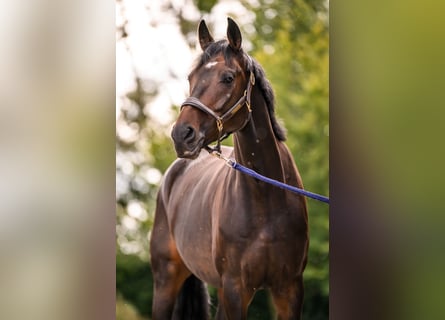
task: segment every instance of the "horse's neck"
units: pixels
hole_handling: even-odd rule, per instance
[[[282,180],[283,173],[277,139],[275,137],[266,104],[261,92],[255,86],[251,98],[252,117],[248,124],[241,130],[234,135],[234,140],[235,158],[237,162],[262,174],[274,179]]]

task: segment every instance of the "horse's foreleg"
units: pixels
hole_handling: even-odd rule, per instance
[[[171,319],[172,317],[173,310],[178,293],[184,280],[180,281],[175,277],[168,275],[161,275],[157,274],[154,278],[154,292],[152,314],[152,319],[155,320]]]
[[[152,316],[153,320],[160,320],[171,319],[173,310],[177,296],[185,280],[190,274],[190,273],[184,265],[182,261],[173,256],[163,256],[152,256],[152,266],[154,281],[154,291]]]
[[[218,320],[242,320],[247,319],[247,312],[248,306],[254,294],[253,290],[249,290],[241,286],[241,280],[225,279],[223,282],[223,287],[219,289],[218,294],[219,299],[219,303],[216,318]]]
[[[180,258],[173,240],[170,235],[165,211],[159,198],[156,210],[154,225],[150,244],[151,260],[154,282],[154,290],[152,316],[152,320],[170,320],[172,317],[173,310],[177,296],[185,280],[190,274]]]
[[[299,276],[295,282],[289,284],[285,287],[277,287],[271,288],[272,297],[276,310],[278,320],[297,320],[301,319],[303,298],[304,295],[303,282],[302,276]]]
[[[215,318],[215,320],[224,320],[225,318],[224,311],[222,307],[223,296],[222,292],[222,288],[219,288],[218,291],[218,304],[216,313]]]

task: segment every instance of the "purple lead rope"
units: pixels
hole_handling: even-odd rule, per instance
[[[211,154],[226,161],[226,164],[232,168],[248,175],[262,181],[273,185],[305,196],[329,204],[329,198],[303,189],[288,185],[279,181],[266,177],[258,173],[251,169],[245,167],[237,163],[235,160],[224,157],[221,153],[217,152],[212,152]]]

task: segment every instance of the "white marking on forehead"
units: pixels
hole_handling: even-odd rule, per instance
[[[215,65],[219,63],[219,61],[212,61],[214,62],[210,62],[205,65],[205,68],[209,69],[213,67]]]

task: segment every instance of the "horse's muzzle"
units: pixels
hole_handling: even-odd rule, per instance
[[[196,131],[192,126],[185,124],[178,124],[173,127],[171,135],[178,158],[185,158],[194,159],[198,157],[204,141],[204,135]]]

